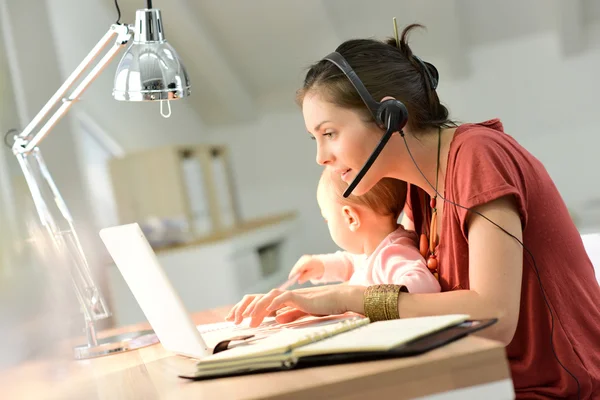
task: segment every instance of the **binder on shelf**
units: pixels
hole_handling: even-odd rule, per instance
[[[214,230],[213,223],[211,216],[209,200],[206,191],[206,181],[204,177],[204,172],[200,160],[192,155],[194,154],[189,151],[182,151],[181,167],[183,175],[183,179],[190,206],[191,222],[193,231],[198,235],[208,235]]]
[[[223,150],[215,148],[211,150],[211,166],[215,187],[215,194],[217,198],[218,213],[220,220],[221,226],[227,228],[231,228],[235,226],[236,222],[236,218],[233,200],[233,194],[231,188],[232,187],[226,163],[225,155]]]
[[[138,222],[142,227],[146,221],[161,221],[170,228],[177,227],[185,232],[191,240],[209,236],[233,229],[241,223],[236,201],[228,149],[223,145],[207,145],[169,146],[132,153],[110,160],[109,166],[120,224],[124,224]]]

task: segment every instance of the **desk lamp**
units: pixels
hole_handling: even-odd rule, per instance
[[[87,343],[74,348],[74,358],[84,359],[131,350],[158,342],[152,330],[100,339],[96,336],[95,322],[111,315],[101,292],[94,281],[68,209],[46,166],[38,146],[51,130],[95,79],[114,58],[118,52],[129,44],[133,35],[133,41],[121,59],[114,80],[113,98],[120,101],[159,101],[162,116],[169,117],[171,112],[169,101],[190,96],[190,82],[184,67],[174,49],[165,39],[161,11],[152,7],[152,0],[147,0],[145,9],[137,9],[135,26],[115,22],[106,33],[22,132],[10,131],[4,139],[11,148],[19,163],[31,193],[36,211],[55,252],[68,265],[61,265],[69,274],[84,318]],[[90,71],[83,75],[112,41],[112,46]],[[60,107],[50,115],[51,110],[60,103]],[[47,121],[38,129],[41,122],[49,115]],[[120,21],[120,10],[115,0],[116,5]],[[75,86],[76,81],[82,77],[81,81]]]

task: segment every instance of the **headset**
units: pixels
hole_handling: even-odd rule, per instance
[[[580,399],[580,383],[576,376],[563,365],[556,353],[553,340],[554,320],[552,311],[544,290],[534,256],[521,240],[481,213],[447,199],[439,193],[426,177],[416,162],[408,146],[403,129],[408,121],[408,112],[406,107],[401,101],[394,99],[389,99],[382,102],[375,101],[348,62],[339,52],[333,52],[322,59],[337,65],[354,87],[377,123],[385,132],[382,138],[357,175],[342,195],[347,198],[359,183],[375,161],[389,140],[393,133],[398,132],[403,139],[408,153],[417,169],[428,184],[443,201],[470,212],[477,214],[500,229],[519,243],[531,258],[533,267],[536,274],[542,295],[551,317],[551,346],[554,356],[561,367],[576,381],[578,393]],[[436,90],[439,80],[439,74],[437,70],[432,64],[425,62],[413,55],[412,57],[416,60],[429,80],[432,90]]]

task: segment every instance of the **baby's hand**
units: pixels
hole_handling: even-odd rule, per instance
[[[317,257],[310,255],[304,255],[298,260],[292,269],[289,274],[289,278],[295,275],[299,276],[297,280],[299,284],[301,284],[311,279],[318,279],[322,277],[324,273],[324,265],[322,261]]]

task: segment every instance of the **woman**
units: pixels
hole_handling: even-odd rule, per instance
[[[343,285],[288,291],[275,290],[265,295],[247,296],[232,309],[231,315],[238,318],[251,308],[252,325],[258,325],[270,312],[279,311],[279,321],[288,321],[306,313],[322,315],[353,311],[377,319],[386,317],[400,318],[465,312],[475,319],[494,317],[499,321],[480,334],[505,343],[517,398],[593,398],[600,395],[600,289],[578,232],[557,189],[541,163],[504,132],[500,120],[458,125],[451,121],[435,90],[437,79],[435,68],[414,56],[407,42],[407,34],[415,25],[405,28],[399,41],[350,40],[336,49],[346,60],[374,99],[382,101],[389,98],[399,99],[408,109],[408,120],[402,135],[394,134],[368,172],[352,192],[356,195],[365,194],[380,178],[389,177],[407,181],[410,185],[403,221],[405,228],[415,230],[424,239],[421,248],[442,288],[442,293],[416,294],[406,293],[397,286],[368,287]],[[323,59],[312,66],[298,95],[307,128],[317,143],[317,163],[338,172],[349,185],[382,136],[382,130],[344,73],[332,62]],[[386,304],[397,304],[397,309],[386,309]]]

